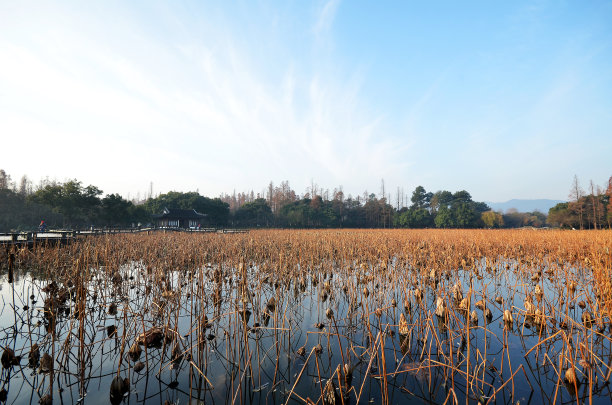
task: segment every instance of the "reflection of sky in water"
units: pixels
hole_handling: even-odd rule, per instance
[[[217,403],[235,402],[240,403],[284,402],[292,389],[303,398],[317,399],[328,378],[343,361],[350,362],[353,373],[352,401],[363,386],[362,401],[381,401],[380,356],[368,367],[370,356],[367,352],[370,338],[384,342],[389,402],[445,402],[454,379],[455,395],[465,400],[466,343],[459,332],[464,326],[463,316],[451,316],[446,326],[432,315],[432,322],[423,322],[435,309],[435,291],[421,279],[425,294],[423,306],[413,303],[412,310],[406,314],[413,333],[407,338],[410,347],[402,349],[396,325],[404,308],[405,287],[412,276],[408,271],[398,271],[385,284],[379,285],[380,280],[369,282],[370,297],[360,305],[361,298],[351,300],[341,287],[347,284],[342,274],[332,278],[329,297],[321,303],[322,279],[315,287],[309,278],[304,291],[298,289],[299,280],[276,289],[281,298],[267,328],[263,326],[262,312],[268,299],[275,294],[275,286],[266,284],[248,307],[252,313],[248,322],[249,329],[258,321],[262,328],[245,330],[233,303],[238,300],[237,282],[224,283],[222,306],[215,308],[212,303],[214,284],[208,279],[202,287],[184,278],[185,273],[173,272],[169,278],[174,287],[182,285],[179,316],[171,300],[167,305],[171,325],[178,321],[181,348],[191,354],[193,363],[204,373],[208,382],[185,359],[178,365],[172,365],[169,356],[175,342],[170,343],[161,361],[162,348],[148,348],[149,369],[137,374],[132,368],[134,363],[126,357],[121,363],[121,375],[131,378],[130,403],[176,401],[187,403],[190,396]],[[124,330],[123,310],[128,312],[125,353],[142,330],[142,321],[149,329],[163,299],[153,301],[143,293],[146,274],[136,265],[122,267],[125,282],[118,289],[105,279],[92,278],[89,289],[98,294],[97,302],[87,301],[85,368],[81,378],[79,368],[79,321],[64,314],[58,318],[57,341],[52,346],[41,311],[45,299],[37,289],[47,284],[17,272],[13,286],[7,283],[5,274],[1,285],[2,309],[0,316],[2,330],[1,343],[23,355],[22,368],[14,367],[5,386],[9,389],[9,403],[38,402],[38,396],[30,387],[40,387],[41,395],[49,388],[49,378],[27,369],[27,355],[31,342],[38,342],[42,353],[56,351],[56,373],[54,383],[54,400],[75,403],[86,392],[85,403],[108,403],[110,382],[118,370]],[[515,402],[552,403],[558,378],[555,371],[562,346],[560,335],[542,344],[539,353],[524,354],[540,341],[557,331],[549,327],[540,337],[536,326],[525,327],[519,309],[524,308],[525,294],[534,290],[528,275],[520,277],[513,270],[514,262],[510,268],[487,272],[484,263],[471,280],[474,292],[471,306],[484,295],[494,317],[486,324],[481,310],[476,309],[479,321],[470,336],[472,371],[478,379],[470,395],[485,400],[510,377],[509,359],[514,373],[523,364],[523,368],[514,377]],[[198,317],[204,315],[196,308],[191,312],[192,298],[201,287],[207,304],[206,314],[213,326],[205,332],[215,336],[200,347],[195,341]],[[460,271],[448,281],[442,278],[440,288],[447,292],[446,302],[450,309],[452,284],[460,280],[465,295],[471,279],[468,272]],[[557,287],[544,276],[544,308],[560,308]],[[609,344],[602,336],[594,336],[589,341],[599,358],[610,360]],[[594,403],[609,403],[611,395],[601,380],[594,388]],[[516,321],[511,331],[504,331],[502,312],[511,308]],[[311,355],[298,383],[294,385],[312,348],[320,343],[324,349],[320,356]],[[561,384],[557,403],[575,402]],[[509,384],[496,397],[497,402],[512,401]],[[435,365],[452,361],[459,368],[454,374]],[[583,341],[583,331],[577,326],[572,334],[576,345]],[[110,325],[118,325],[117,337],[108,338],[106,328]],[[107,307],[112,301],[118,305],[118,314],[109,316]],[[579,324],[582,312],[577,306],[569,314]],[[14,332],[13,291],[17,310],[17,336]],[[325,310],[333,308],[336,323],[326,318]],[[362,316],[367,306],[369,313],[369,332]],[[302,345],[307,349],[304,358],[295,354]],[[75,310],[75,302],[67,300],[71,315]],[[495,303],[496,296],[503,296],[503,305]],[[37,303],[32,305],[29,298],[34,293]],[[574,277],[583,277],[577,269],[573,269]],[[322,331],[315,327],[316,323],[325,323]],[[393,298],[398,302],[395,308],[390,305]],[[442,352],[438,352],[437,340],[441,342]],[[3,370],[3,381],[7,380],[8,372]],[[510,350],[503,351],[505,339]],[[379,318],[373,311],[382,308]],[[22,310],[27,301],[30,310]],[[251,269],[251,280],[257,269]]]

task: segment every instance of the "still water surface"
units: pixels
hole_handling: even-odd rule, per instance
[[[469,335],[465,334],[466,319],[453,309],[443,318],[433,315],[440,290],[449,292],[443,297],[449,309],[453,307],[449,283],[441,279],[437,285],[420,282],[425,295],[420,305],[406,288],[410,271],[394,268],[392,277],[361,282],[346,272],[336,274],[313,271],[311,277],[280,284],[268,276],[262,280],[256,267],[248,267],[249,283],[241,284],[236,270],[210,267],[190,272],[178,270],[167,275],[163,283],[156,282],[139,262],[121,267],[110,280],[104,269],[92,269],[82,294],[73,283],[56,283],[33,270],[16,272],[14,283],[9,283],[6,274],[2,276],[0,311],[0,345],[21,357],[14,366],[2,367],[2,389],[10,404],[34,403],[52,398],[54,403],[190,403],[190,399],[208,403],[303,403],[307,397],[317,402],[331,376],[336,389],[342,385],[348,389],[344,403],[381,403],[386,397],[389,403],[443,403],[453,397],[464,404],[466,392],[471,402],[522,403],[566,403],[587,402],[590,394],[594,403],[612,403],[609,381],[599,378],[591,384],[579,384],[577,394],[565,384],[558,371],[567,336],[573,339],[575,351],[586,345],[605,364],[611,365],[609,328],[599,332],[576,326],[562,331],[552,318],[541,328],[524,316],[524,298],[534,286],[509,268],[486,272],[484,263],[478,278],[463,270],[454,271],[453,283],[459,280],[465,294],[471,282],[475,292],[473,302],[485,297],[493,318],[488,321],[478,309],[478,324],[472,324]],[[163,337],[157,345],[137,345],[138,335],[157,326]],[[541,307],[560,306],[558,294],[546,279]],[[54,361],[50,371],[41,366],[41,360],[29,360],[30,348],[37,343],[40,355],[49,354]],[[130,379],[125,391],[111,397],[111,384],[116,377]],[[402,312],[410,327],[410,334],[400,337],[397,326]],[[512,327],[504,327],[503,309],[511,309],[515,318]],[[577,305],[569,315],[580,326],[582,311]],[[578,367],[578,380],[587,381],[588,367]],[[137,356],[128,352],[136,345],[143,351]],[[368,295],[361,292],[363,287],[378,293]],[[404,306],[406,296],[412,301],[409,309]],[[503,297],[502,305],[494,301],[497,296]],[[470,370],[470,383],[466,381],[466,370]],[[347,363],[346,372],[336,368]],[[576,268],[576,277],[586,277]]]

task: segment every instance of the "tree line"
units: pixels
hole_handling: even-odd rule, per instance
[[[577,176],[574,177],[568,198],[568,202],[560,203],[550,209],[548,216],[548,222],[555,226],[566,228],[581,229],[601,229],[606,228],[610,229],[612,224],[612,207],[609,205],[612,200],[612,177],[610,177],[606,186],[602,187],[597,185],[591,180],[589,184],[588,194],[582,187]]]
[[[19,182],[14,182],[4,170],[0,170],[0,231],[33,229],[43,219],[51,227],[65,228],[104,227],[127,227],[152,224],[153,216],[166,208],[193,209],[208,216],[201,225],[219,227],[338,228],[475,228],[541,227],[548,225],[581,229],[610,227],[612,211],[607,209],[612,193],[612,177],[605,190],[591,184],[591,194],[585,194],[575,177],[569,201],[551,208],[548,217],[541,212],[522,213],[511,211],[504,213],[492,211],[487,204],[473,200],[469,192],[463,190],[452,192],[444,190],[429,193],[423,186],[417,186],[409,198],[398,188],[394,206],[382,182],[380,194],[365,192],[359,196],[345,195],[341,187],[329,192],[313,183],[301,196],[291,189],[287,180],[276,187],[272,183],[262,192],[224,194],[217,198],[204,197],[197,192],[179,192],[173,191],[155,196],[151,195],[144,201],[130,201],[117,194],[106,194],[94,185],[86,185],[75,179],[61,182],[44,179],[35,188],[25,175]]]

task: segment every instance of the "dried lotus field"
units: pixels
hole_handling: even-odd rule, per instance
[[[12,404],[39,403],[212,404],[300,404],[415,403],[600,404],[612,402],[610,379],[612,372],[612,231],[460,230],[263,230],[242,234],[206,234],[156,233],[89,237],[67,246],[0,251],[2,275],[0,313],[1,378],[0,401]]]

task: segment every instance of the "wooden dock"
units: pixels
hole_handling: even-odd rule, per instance
[[[70,243],[76,239],[75,231],[49,231],[47,232],[32,232],[10,233],[4,233],[0,234],[0,245],[23,247],[32,247],[35,245],[65,245]]]
[[[158,228],[136,228],[114,229],[63,230],[51,230],[43,232],[30,232],[0,233],[0,246],[32,247],[36,245],[65,245],[71,243],[81,237],[104,235],[133,233],[170,232],[199,233],[219,233],[223,234],[232,233],[247,233],[248,229],[205,228],[197,229],[167,228]]]

